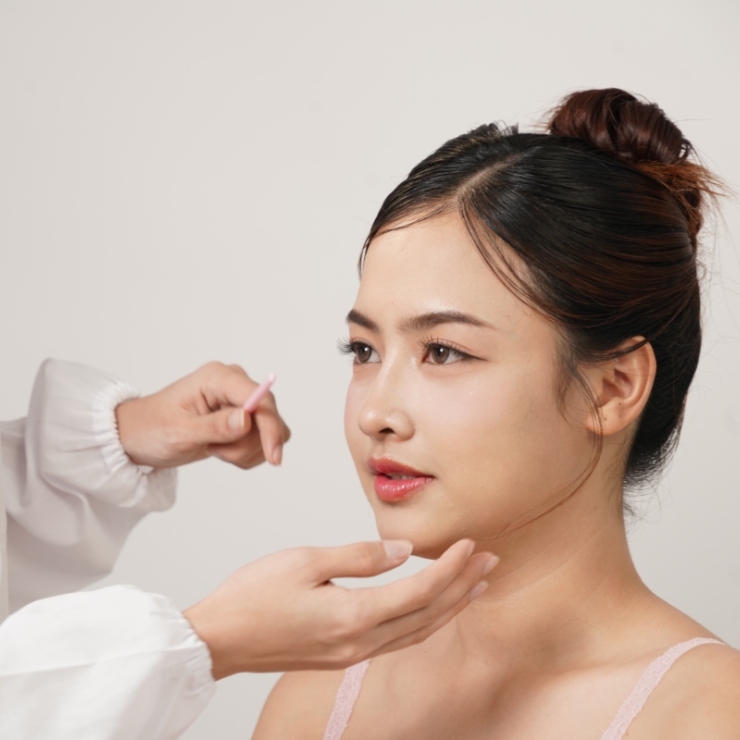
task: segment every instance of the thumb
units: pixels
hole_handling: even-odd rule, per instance
[[[412,551],[412,543],[405,540],[389,540],[380,542],[366,542],[331,548],[316,549],[315,554],[318,559],[315,570],[320,574],[321,582],[341,577],[367,577],[377,575],[397,567],[407,560]]]
[[[200,445],[229,444],[239,440],[248,434],[252,426],[252,417],[239,407],[226,407],[205,415],[196,417],[193,421],[192,433],[196,443]]]

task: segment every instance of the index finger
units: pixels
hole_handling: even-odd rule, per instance
[[[230,406],[243,409],[250,414],[259,434],[260,442],[266,457],[272,464],[279,464],[282,446],[290,436],[290,431],[278,414],[274,396],[268,389],[274,381],[274,375],[269,376],[267,380],[260,385],[254,382],[240,366],[217,363],[209,363],[196,373],[201,389],[211,408]]]
[[[211,362],[201,368],[193,374],[192,378],[197,384],[198,389],[207,401],[210,410],[229,406],[238,408],[243,406],[245,402],[258,388],[259,384],[252,380],[242,367],[234,364],[228,366],[218,362]]]
[[[268,461],[275,465],[280,464],[282,456],[282,446],[289,439],[290,431],[278,413],[275,399],[272,393],[267,392],[253,415],[259,434],[262,448]]]
[[[363,589],[368,603],[373,605],[367,619],[374,624],[379,624],[428,607],[447,589],[464,570],[476,546],[471,540],[461,540],[450,547],[433,563],[417,574],[384,586]]]

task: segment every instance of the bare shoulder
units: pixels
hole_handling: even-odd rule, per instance
[[[686,664],[677,676],[680,680],[685,703],[682,725],[676,728],[674,737],[678,740],[685,738],[708,737],[718,740],[725,738],[736,740],[740,735],[740,651],[726,645],[707,645],[684,656]]]
[[[643,713],[635,721],[636,738],[645,737],[670,737],[674,740],[694,740],[700,736],[717,740],[737,740],[740,736],[740,651],[726,645],[709,644],[693,649],[680,658],[670,670],[648,702]]]
[[[273,740],[289,738],[297,740],[320,740],[323,736],[336,694],[344,674],[343,670],[337,671],[303,671],[284,674],[273,689],[263,709],[252,740]]]

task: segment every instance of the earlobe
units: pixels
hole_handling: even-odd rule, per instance
[[[648,401],[654,380],[657,366],[652,346],[641,337],[634,337],[616,349],[627,353],[597,366],[593,366],[586,372],[596,404],[587,423],[589,431],[604,437],[613,435],[623,431],[638,419]],[[628,351],[632,346],[637,349]]]

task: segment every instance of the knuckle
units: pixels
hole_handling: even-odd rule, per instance
[[[213,375],[218,374],[222,372],[225,366],[219,361],[213,361],[208,362],[200,368],[201,371],[210,375],[213,374]]]
[[[361,630],[358,625],[357,614],[357,608],[352,605],[344,605],[335,616],[330,629],[332,641],[343,647],[350,645],[353,640],[360,636]]]
[[[233,433],[229,427],[227,419],[223,416],[219,415],[209,420],[208,424],[204,431],[211,439],[203,441],[220,442],[225,443],[233,438]]]
[[[436,631],[441,625],[435,621],[423,625],[407,636],[408,644],[418,644],[424,641]]]
[[[262,400],[260,405],[264,405],[270,412],[274,414],[277,413],[277,406],[275,397],[272,392],[268,392]]]
[[[243,458],[234,461],[234,464],[240,468],[246,470],[255,467],[265,461],[264,456],[255,457],[251,456],[245,459]]]
[[[411,644],[419,644],[426,640],[434,631],[432,628],[425,628],[416,632],[411,638]]]
[[[338,668],[346,668],[355,664],[362,660],[362,654],[356,645],[348,644],[339,648],[337,655]]]
[[[231,371],[237,373],[243,376],[248,377],[246,372],[243,367],[236,363],[232,363],[225,366]]]
[[[190,446],[184,437],[181,428],[177,425],[167,425],[161,432],[165,447],[176,454],[181,454],[187,451]]]

